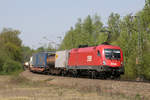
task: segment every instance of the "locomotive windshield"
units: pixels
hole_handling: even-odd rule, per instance
[[[120,59],[120,50],[116,49],[104,49],[106,59]]]

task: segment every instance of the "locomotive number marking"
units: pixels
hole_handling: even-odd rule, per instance
[[[87,62],[93,61],[92,60],[92,56],[87,56]]]
[[[118,65],[115,63],[111,63],[111,65]]]

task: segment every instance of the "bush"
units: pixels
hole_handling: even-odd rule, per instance
[[[144,77],[146,80],[150,80],[150,65],[149,61],[150,59],[150,55],[149,51],[147,52],[145,52],[143,58],[143,71],[144,69],[143,73]]]
[[[1,56],[0,59],[0,73],[2,71],[2,67],[4,63],[4,60]]]
[[[18,62],[14,61],[10,59],[9,59],[6,61],[5,62],[3,66],[3,72],[6,73],[11,73],[18,72],[16,71],[22,70],[22,64]]]
[[[7,56],[5,52],[1,50],[1,47],[0,49],[0,72],[4,71],[3,70],[3,67],[5,60],[6,62]]]
[[[137,71],[136,58],[136,54],[134,54],[129,57],[128,58],[128,59],[126,63],[125,70],[125,74],[123,78],[128,79],[136,79],[137,75]]]

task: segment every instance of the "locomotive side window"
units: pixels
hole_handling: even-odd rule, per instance
[[[97,51],[97,55],[100,56],[100,51]]]
[[[104,49],[105,55],[106,58],[109,59],[120,59],[120,50],[116,49]]]

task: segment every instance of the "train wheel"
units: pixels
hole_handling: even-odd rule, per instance
[[[66,75],[66,71],[64,70],[61,71],[61,76],[65,76]]]
[[[121,79],[120,74],[116,75],[115,78],[116,80],[120,80]]]
[[[32,72],[33,72],[31,69],[31,67],[29,67],[29,71]]]
[[[121,76],[120,78],[120,74],[113,74],[115,75],[111,75],[110,79],[111,77],[111,79],[120,80]]]
[[[96,78],[96,73],[97,72],[93,71],[91,73],[91,78],[94,79]]]
[[[51,71],[49,67],[47,70],[47,75],[50,75],[51,73]]]
[[[72,73],[73,73],[73,77],[78,77],[78,71],[77,70],[73,70]]]

